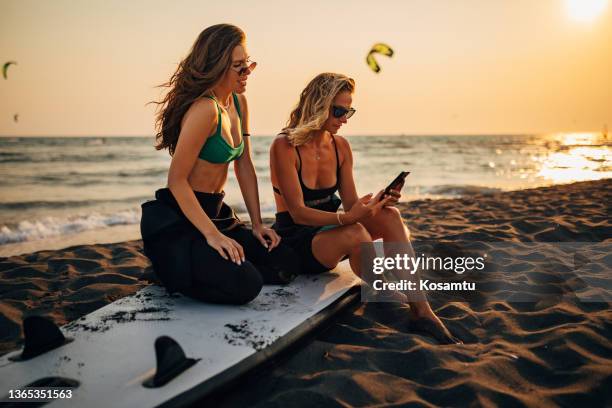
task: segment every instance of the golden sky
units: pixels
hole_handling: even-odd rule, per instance
[[[212,1],[20,0],[0,0],[0,62],[15,60],[19,65],[10,67],[8,80],[0,79],[0,136],[122,135],[153,135],[153,107],[144,104],[160,95],[155,86],[167,80],[203,28],[223,21],[239,25],[247,34],[247,48],[258,65],[246,88],[251,110],[251,133],[262,135],[274,134],[283,126],[303,87],[317,72],[336,71],[354,77],[358,85],[353,104],[359,111],[342,130],[348,135],[441,134],[511,134],[601,130],[605,122],[612,128],[612,8],[607,0],[421,0],[392,1]],[[393,59],[379,58],[382,72],[376,76],[365,64],[365,55],[374,42],[386,42],[396,50]],[[13,121],[14,113],[20,113],[18,124]]]

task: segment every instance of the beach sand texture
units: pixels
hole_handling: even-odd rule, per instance
[[[570,297],[530,303],[493,300],[477,303],[447,303],[432,297],[432,306],[448,327],[464,341],[464,345],[440,346],[430,337],[411,330],[405,306],[397,304],[361,304],[343,312],[311,341],[283,358],[278,363],[247,376],[230,392],[215,396],[216,406],[373,406],[383,404],[421,406],[606,406],[612,404],[612,312],[607,302],[583,302]],[[551,187],[441,200],[420,200],[401,204],[400,208],[414,240],[444,240],[462,244],[476,241],[531,242],[612,242],[611,204],[612,200],[612,178]],[[0,259],[0,354],[19,347],[22,317],[32,314],[47,316],[62,325],[145,286],[153,275],[139,240],[115,244],[86,245]],[[542,260],[520,257],[516,276],[536,272],[539,279],[554,281],[563,275],[541,264]],[[590,259],[603,273],[603,286],[611,287],[611,253]]]

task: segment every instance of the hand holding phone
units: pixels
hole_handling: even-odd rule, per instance
[[[400,192],[404,184],[406,176],[410,174],[410,172],[406,171],[402,171],[384,190],[384,192],[381,196],[379,201],[383,201],[382,200],[385,196],[389,195],[391,190],[394,190]]]

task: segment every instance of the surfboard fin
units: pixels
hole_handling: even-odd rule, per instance
[[[157,366],[155,375],[144,382],[143,385],[148,388],[155,388],[163,386],[199,361],[199,359],[187,358],[181,346],[173,339],[167,336],[159,336],[155,342],[156,362]]]
[[[65,338],[59,328],[51,321],[40,316],[29,316],[23,320],[24,344],[24,348],[21,354],[10,358],[13,361],[22,361],[30,359],[68,343],[73,339]]]

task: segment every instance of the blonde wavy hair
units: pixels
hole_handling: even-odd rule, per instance
[[[346,91],[353,93],[355,89],[355,82],[353,79],[341,74],[333,73],[321,73],[311,80],[302,92],[298,104],[291,113],[286,127],[283,129],[282,133],[286,134],[289,141],[293,146],[300,146],[308,142],[312,137],[312,132],[321,129],[327,118],[328,120],[330,107],[334,98],[342,91]]]

